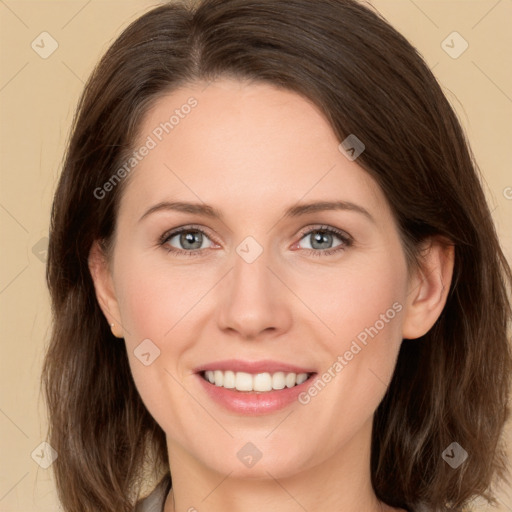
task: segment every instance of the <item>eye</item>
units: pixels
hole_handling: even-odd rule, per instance
[[[352,245],[353,239],[346,233],[333,227],[325,226],[321,226],[302,233],[300,241],[293,246],[294,249],[298,248],[306,250],[310,254],[316,256],[327,256],[344,250]],[[164,233],[159,241],[159,245],[163,247],[170,253],[187,256],[199,256],[203,249],[208,248],[208,240],[212,241],[209,236],[200,228],[192,226],[185,226]],[[300,242],[306,239],[309,243],[309,247],[303,247]],[[337,245],[333,246],[334,239],[341,241]],[[214,240],[212,243],[217,244]]]
[[[209,238],[204,231],[193,226],[186,226],[163,234],[159,242],[160,245],[165,247],[168,252],[172,252],[180,255],[193,256],[199,255],[202,249],[209,247],[205,243]]]
[[[309,247],[302,247],[300,242],[293,247],[303,248],[313,255],[318,256],[330,255],[346,249],[346,248],[351,246],[353,242],[352,238],[346,233],[338,229],[327,226],[322,226],[310,230],[304,233],[301,239],[308,241]],[[336,238],[341,242],[333,247],[333,243]]]

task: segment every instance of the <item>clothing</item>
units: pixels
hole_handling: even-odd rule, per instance
[[[166,475],[150,494],[145,498],[137,503],[133,512],[163,512],[164,508],[165,500],[171,488],[171,480],[169,475]]]

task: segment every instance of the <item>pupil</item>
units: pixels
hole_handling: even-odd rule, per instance
[[[193,247],[189,247],[187,248],[196,249],[201,248],[202,242],[200,239],[201,234],[196,232],[196,234],[195,234],[191,232],[187,232],[189,233],[182,234],[181,241],[183,246],[186,247],[188,246],[185,244],[189,243],[193,245],[195,244],[195,246]],[[199,241],[196,240],[199,238]]]
[[[325,245],[329,245],[330,238],[331,234],[324,232],[317,232],[317,233],[314,237],[314,242],[317,242],[322,246],[317,248],[324,249],[329,247],[324,247]]]

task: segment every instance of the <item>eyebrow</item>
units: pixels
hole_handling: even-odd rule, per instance
[[[287,209],[284,213],[284,218],[293,218],[317,212],[338,210],[345,211],[352,211],[363,215],[368,218],[371,222],[375,223],[374,217],[363,207],[354,203],[345,201],[318,201],[308,203],[295,205]],[[150,215],[157,212],[164,211],[176,211],[186,213],[195,214],[215,219],[223,220],[223,215],[218,209],[206,204],[175,201],[176,202],[163,201],[151,207],[140,217],[139,222]]]

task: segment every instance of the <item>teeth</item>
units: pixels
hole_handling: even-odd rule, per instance
[[[286,375],[285,380],[286,387],[290,388],[294,386],[296,383],[296,374],[292,373],[290,373]]]
[[[237,372],[235,376],[235,388],[239,391],[253,391],[253,379],[252,375],[247,373],[241,372]]]
[[[224,376],[223,372],[218,370],[214,372],[214,381],[216,386],[223,386]]]
[[[231,389],[235,389],[238,391],[250,391],[265,392],[273,390],[279,390],[301,384],[306,381],[308,377],[308,373],[290,373],[278,372],[271,374],[267,372],[256,374],[252,374],[244,372],[222,371],[217,370],[213,371],[205,371],[204,374],[205,379],[216,386]]]
[[[276,390],[284,389],[286,385],[286,381],[284,372],[278,372],[274,374],[273,373],[272,378],[271,387]],[[293,374],[289,374],[292,375],[293,377]]]
[[[224,378],[223,387],[231,389],[235,388],[236,379],[235,377],[235,373],[232,371],[228,371],[224,372]]]
[[[307,380],[307,374],[303,373],[297,376],[297,385],[301,384]]]

